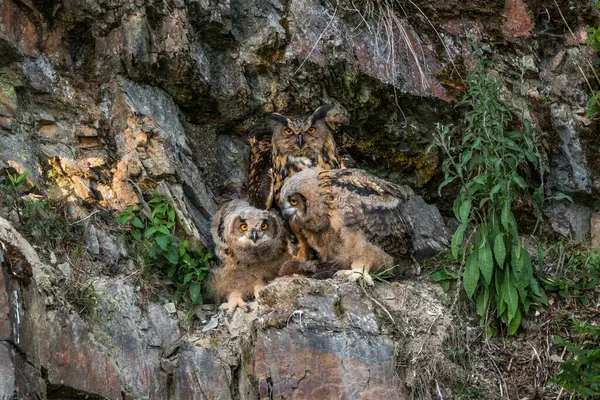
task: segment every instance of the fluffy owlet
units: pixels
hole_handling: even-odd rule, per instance
[[[350,270],[339,271],[338,275],[347,276],[353,280],[362,276],[368,284],[374,284],[368,272],[373,269],[389,268],[411,259],[413,250],[410,223],[404,212],[404,203],[412,193],[409,188],[398,186],[358,169],[346,169],[326,170],[311,168],[298,173],[284,183],[281,193],[282,212],[285,218],[298,227],[310,246],[318,252],[322,260],[335,263]]]
[[[211,286],[214,293],[221,298],[227,298],[227,303],[223,304],[229,312],[233,312],[236,307],[245,307],[244,300],[253,295],[257,296],[259,290],[267,283],[276,277],[282,264],[291,259],[288,249],[287,231],[284,222],[275,212],[262,210],[252,207],[244,200],[231,200],[221,205],[213,219],[211,230],[216,249],[216,253],[223,266],[215,272],[211,282]]]

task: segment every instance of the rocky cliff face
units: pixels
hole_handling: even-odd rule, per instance
[[[446,213],[449,203],[437,196],[439,156],[425,151],[436,122],[456,123],[461,112],[453,107],[464,91],[472,40],[478,41],[512,91],[517,89],[515,74],[523,76],[522,90],[533,107],[532,118],[546,134],[543,144],[549,160],[544,184],[547,196],[560,191],[572,195],[576,203],[551,202],[547,210],[551,228],[561,235],[581,239],[588,235],[600,177],[595,134],[598,123],[585,118],[590,52],[584,47],[585,27],[597,19],[591,0],[571,0],[558,4],[529,0],[455,1],[414,1],[144,0],[0,0],[0,167],[28,171],[40,194],[46,194],[50,177],[65,194],[72,194],[71,217],[86,220],[85,246],[96,267],[84,271],[100,295],[96,318],[84,320],[63,300],[71,269],[80,267],[63,258],[54,263],[48,248],[34,249],[2,219],[0,226],[3,255],[29,271],[29,275],[3,267],[0,285],[0,398],[219,398],[327,398],[328,393],[345,393],[345,398],[404,398],[420,387],[452,397],[450,382],[459,378],[442,374],[449,362],[441,350],[451,331],[451,322],[435,288],[413,281],[367,293],[352,285],[291,278],[273,283],[249,313],[237,312],[230,321],[221,317],[214,330],[185,332],[177,321],[185,320],[171,304],[146,298],[115,233],[90,216],[91,208],[117,210],[138,201],[139,191],[157,190],[173,198],[184,233],[210,248],[208,225],[221,189],[230,182],[245,183],[249,137],[265,133],[264,111],[310,112],[323,103],[335,103],[346,119],[335,139],[364,167],[394,181],[407,184]],[[197,309],[198,319],[208,324],[214,311]]]
[[[96,319],[86,322],[66,302],[51,267],[41,262],[32,246],[4,220],[0,218],[0,239],[5,246],[3,254],[26,269],[25,279],[13,270],[3,269],[0,283],[1,336],[0,393],[3,399],[67,398],[152,399],[257,399],[287,398],[308,399],[327,398],[406,399],[416,389],[420,390],[438,379],[443,391],[450,393],[451,378],[459,376],[458,368],[443,354],[442,346],[451,336],[451,320],[442,301],[440,288],[417,282],[378,286],[374,292],[354,284],[295,277],[279,279],[263,289],[258,302],[251,303],[249,313],[239,310],[231,317],[216,312],[209,306],[198,312],[205,329],[181,332],[173,303],[142,305],[135,285],[121,277],[95,279],[95,292],[102,294]]]

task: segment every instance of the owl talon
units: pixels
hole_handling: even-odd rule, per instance
[[[225,303],[221,304],[220,309],[225,310],[226,310],[228,314],[233,314],[236,309],[237,308],[241,308],[245,310],[245,311],[249,311],[248,310],[246,303],[240,298],[234,298]]]
[[[344,278],[350,281],[355,282],[362,278],[368,286],[374,286],[374,282],[371,276],[368,272],[364,271],[352,270],[341,270],[334,273],[334,278],[337,277]]]

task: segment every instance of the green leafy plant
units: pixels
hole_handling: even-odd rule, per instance
[[[599,52],[600,52],[600,26],[596,27],[592,27],[588,28],[589,35],[586,42],[587,46]],[[588,101],[588,107],[587,116],[591,117],[596,115],[600,113],[600,91],[597,91],[591,95]],[[600,65],[600,56],[595,61],[596,66]],[[600,11],[600,3],[596,3],[597,6]],[[594,72],[597,79],[598,79],[598,73]]]
[[[188,294],[191,301],[196,304],[202,303],[202,281],[210,270],[212,257],[210,253],[201,253],[190,249],[188,240],[182,240],[175,235],[176,225],[176,215],[175,210],[169,199],[163,196],[155,196],[148,203],[150,210],[150,215],[146,215],[134,206],[129,207],[116,218],[120,224],[129,226],[131,238],[143,252],[147,265],[163,273],[173,280],[176,287],[176,295],[180,298]]]
[[[65,297],[70,304],[74,306],[77,312],[81,316],[93,317],[97,315],[97,311],[99,307],[99,296],[95,289],[93,282],[87,283],[82,283],[77,281],[73,281],[68,285],[66,285]]]
[[[450,287],[450,284],[458,280],[458,273],[446,267],[437,270],[430,274],[430,279],[440,283],[445,293],[447,293]]]
[[[553,270],[551,275],[541,279],[546,290],[550,292],[554,292],[567,301],[573,300],[583,306],[587,306],[596,299],[589,297],[598,295],[594,292],[598,287],[600,280],[600,255],[596,252],[581,248],[580,246],[566,244],[561,242],[548,246],[546,253],[547,264],[551,266]]]
[[[591,396],[600,396],[600,327],[584,322],[572,320],[579,333],[579,337],[577,343],[570,342],[559,336],[555,336],[555,343],[559,346],[566,348],[571,357],[564,361],[560,373],[550,381],[559,384],[567,390],[572,390],[577,394],[585,398],[591,398]]]
[[[16,212],[18,217],[21,224],[23,223],[22,217],[21,204],[21,197],[24,193],[25,185],[29,172],[25,171],[19,175],[11,173],[7,171],[6,173],[8,178],[8,184],[4,184],[0,185],[0,189],[3,193],[11,206]]]
[[[516,221],[511,209],[518,196],[529,193],[529,186],[519,172],[528,164],[541,169],[540,156],[537,146],[538,134],[529,121],[522,117],[520,110],[506,105],[502,101],[503,95],[501,82],[491,72],[489,62],[478,61],[476,67],[467,77],[468,90],[460,104],[467,107],[464,133],[461,138],[455,138],[449,127],[438,125],[432,146],[440,148],[447,156],[441,167],[446,177],[438,190],[455,181],[460,182],[460,190],[452,208],[460,224],[451,240],[451,255],[457,260],[468,226],[474,226],[473,239],[464,253],[462,279],[465,292],[468,298],[475,301],[482,325],[488,323],[489,332],[493,333],[495,316],[507,326],[509,335],[514,334],[520,325],[522,315],[535,303],[547,304],[547,297],[536,281],[530,256],[522,246]],[[521,127],[517,130],[509,130],[509,125]]]

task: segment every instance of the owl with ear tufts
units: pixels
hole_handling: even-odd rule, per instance
[[[280,268],[283,263],[292,258],[288,249],[288,232],[283,221],[279,215],[272,211],[260,210],[251,206],[244,200],[231,200],[222,204],[215,214],[211,227],[211,231],[216,249],[216,253],[223,265],[213,275],[210,286],[214,294],[221,298],[226,298],[227,302],[221,306],[231,313],[238,307],[245,307],[245,300],[252,296],[257,296],[260,289],[267,283],[277,277]]]
[[[320,107],[310,116],[285,116],[276,113],[270,114],[267,118],[272,128],[272,184],[271,195],[267,203],[268,209],[274,206],[280,206],[279,200],[281,187],[286,179],[307,168],[314,167],[325,169],[333,169],[340,168],[340,161],[332,130],[327,123],[326,118],[328,113],[333,107],[326,105]]]
[[[340,160],[331,127],[327,123],[327,115],[332,109],[331,105],[320,106],[311,116],[285,116],[275,113],[268,115],[267,119],[272,129],[271,170],[269,171],[271,184],[265,208],[280,207],[280,191],[285,180],[306,168],[317,167],[324,169],[340,168]],[[290,223],[290,227],[298,240],[298,251],[296,256],[299,261],[307,261],[310,256],[310,248],[293,223]]]
[[[352,280],[362,277],[371,286],[373,281],[369,273],[372,269],[389,268],[411,262],[413,250],[412,229],[409,218],[405,215],[404,204],[413,193],[411,189],[396,185],[367,173],[359,169],[344,169],[326,170],[310,168],[296,174],[285,182],[281,191],[281,208],[284,218],[296,225],[311,247],[319,253],[321,260],[334,263],[348,269],[338,271],[338,275],[345,276]]]

